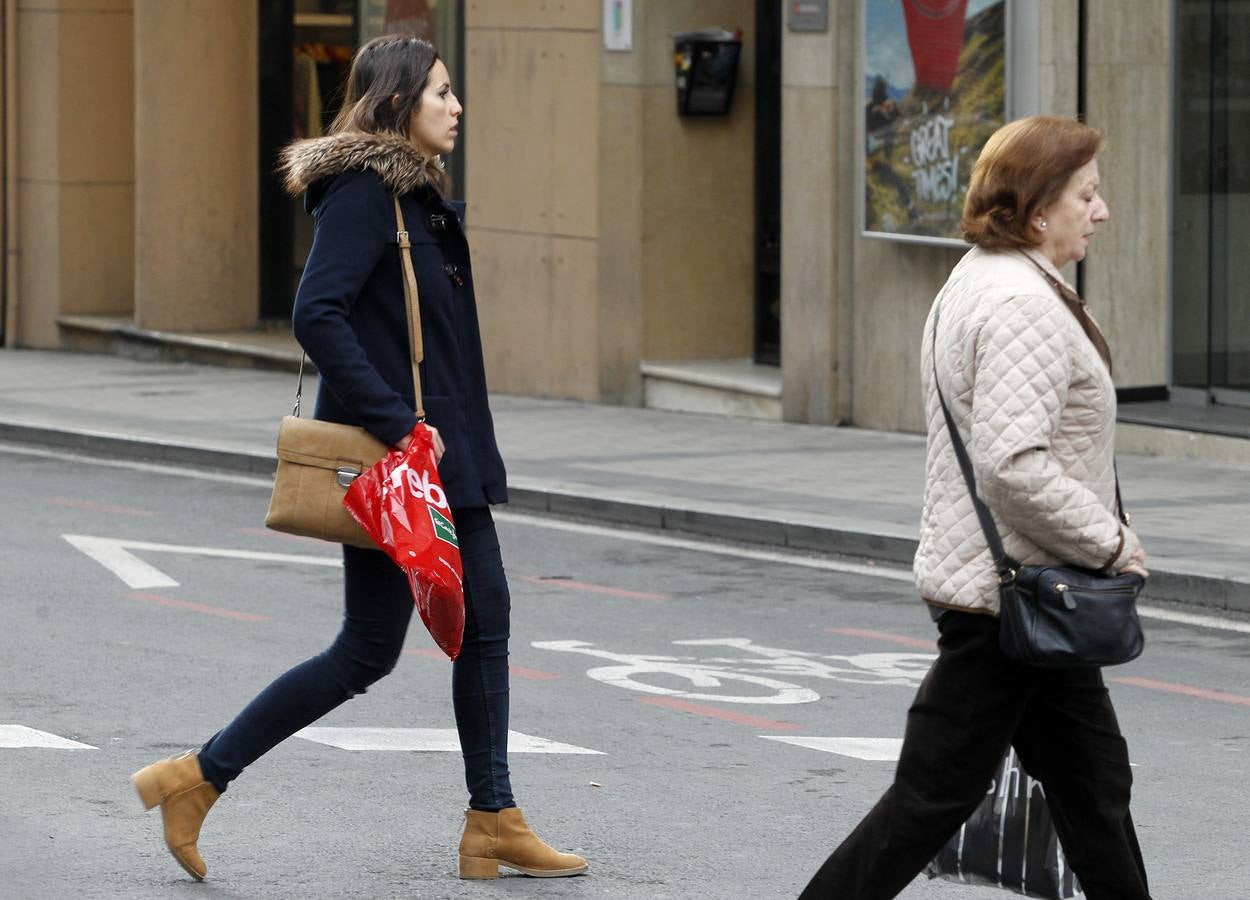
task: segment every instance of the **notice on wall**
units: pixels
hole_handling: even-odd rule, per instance
[[[605,51],[632,51],[632,35],[633,31],[632,14],[633,0],[603,0],[603,38]]]
[[[962,243],[959,224],[972,166],[987,138],[1007,120],[1007,3],[1003,0],[863,0],[865,35],[863,62],[863,230],[866,236],[934,243]]]
[[[787,5],[787,26],[791,31],[802,32],[826,32],[828,28],[828,12],[829,4],[828,0],[792,0]]]

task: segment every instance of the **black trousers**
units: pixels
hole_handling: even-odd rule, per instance
[[[1037,669],[1006,660],[997,647],[998,620],[989,616],[952,612],[940,620],[939,657],[925,679],[908,714],[905,736],[894,782],[871,811],[818,870],[799,900],[883,900],[894,897],[914,879],[980,803],[1008,746],[1013,745],[1026,772],[1042,782],[1065,856],[1080,880],[1088,900],[1149,900],[1145,869],[1129,811],[1131,774],[1126,746],[1099,669]]]

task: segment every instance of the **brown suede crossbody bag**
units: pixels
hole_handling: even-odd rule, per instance
[[[382,458],[390,449],[361,427],[300,417],[304,360],[302,356],[293,414],[282,418],[277,445],[277,465],[274,486],[265,523],[267,527],[282,532],[368,548],[376,546],[342,505],[344,497],[355,478]],[[425,420],[418,364],[424,359],[418,293],[408,234],[397,196],[394,200],[398,244],[403,275],[417,421]]]

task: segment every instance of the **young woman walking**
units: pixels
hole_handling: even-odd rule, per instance
[[[579,856],[555,851],[533,834],[513,799],[507,757],[509,697],[508,651],[510,600],[490,505],[507,501],[504,467],[497,448],[488,400],[467,241],[458,211],[444,196],[441,156],[454,149],[462,112],[443,62],[429,42],[389,35],[362,46],[353,60],[344,106],[326,137],[296,142],[285,151],[283,169],[289,191],[305,195],[305,206],[315,219],[315,237],[295,302],[294,333],[322,376],[315,418],[362,426],[388,446],[407,447],[416,419],[394,199],[398,198],[408,233],[418,287],[425,358],[420,369],[428,427],[434,430],[440,473],[457,526],[464,572],[466,619],[461,653],[453,665],[452,693],[470,801],[458,856],[460,878],[496,878],[501,864],[531,876],[554,877],[584,873],[588,864]],[[344,546],[345,612],[341,630],[329,648],[280,676],[198,750],[152,764],[132,776],[145,807],[161,807],[166,844],[179,864],[198,880],[208,871],[196,846],[203,819],[226,786],[270,749],[388,674],[397,663],[414,606],[405,574],[380,551]]]

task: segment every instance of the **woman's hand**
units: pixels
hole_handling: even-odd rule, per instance
[[[1144,554],[1131,556],[1128,561],[1120,570],[1121,573],[1135,573],[1140,575],[1144,578],[1149,577],[1149,572],[1146,566],[1146,562]]]
[[[1132,538],[1131,545],[1131,551],[1123,565],[1119,569],[1120,573],[1129,572],[1139,574],[1144,578],[1149,576],[1149,572],[1146,566],[1147,561],[1145,552],[1135,534],[1126,528],[1128,536]]]
[[[439,463],[445,452],[445,446],[440,434],[436,428],[425,423],[421,423],[431,434],[435,466]],[[412,435],[406,435],[395,445],[398,450],[403,451],[407,449],[410,444],[412,439]]]
[[[431,434],[435,466],[439,463],[445,453],[445,444],[439,432],[435,427],[425,424],[424,426]]]

